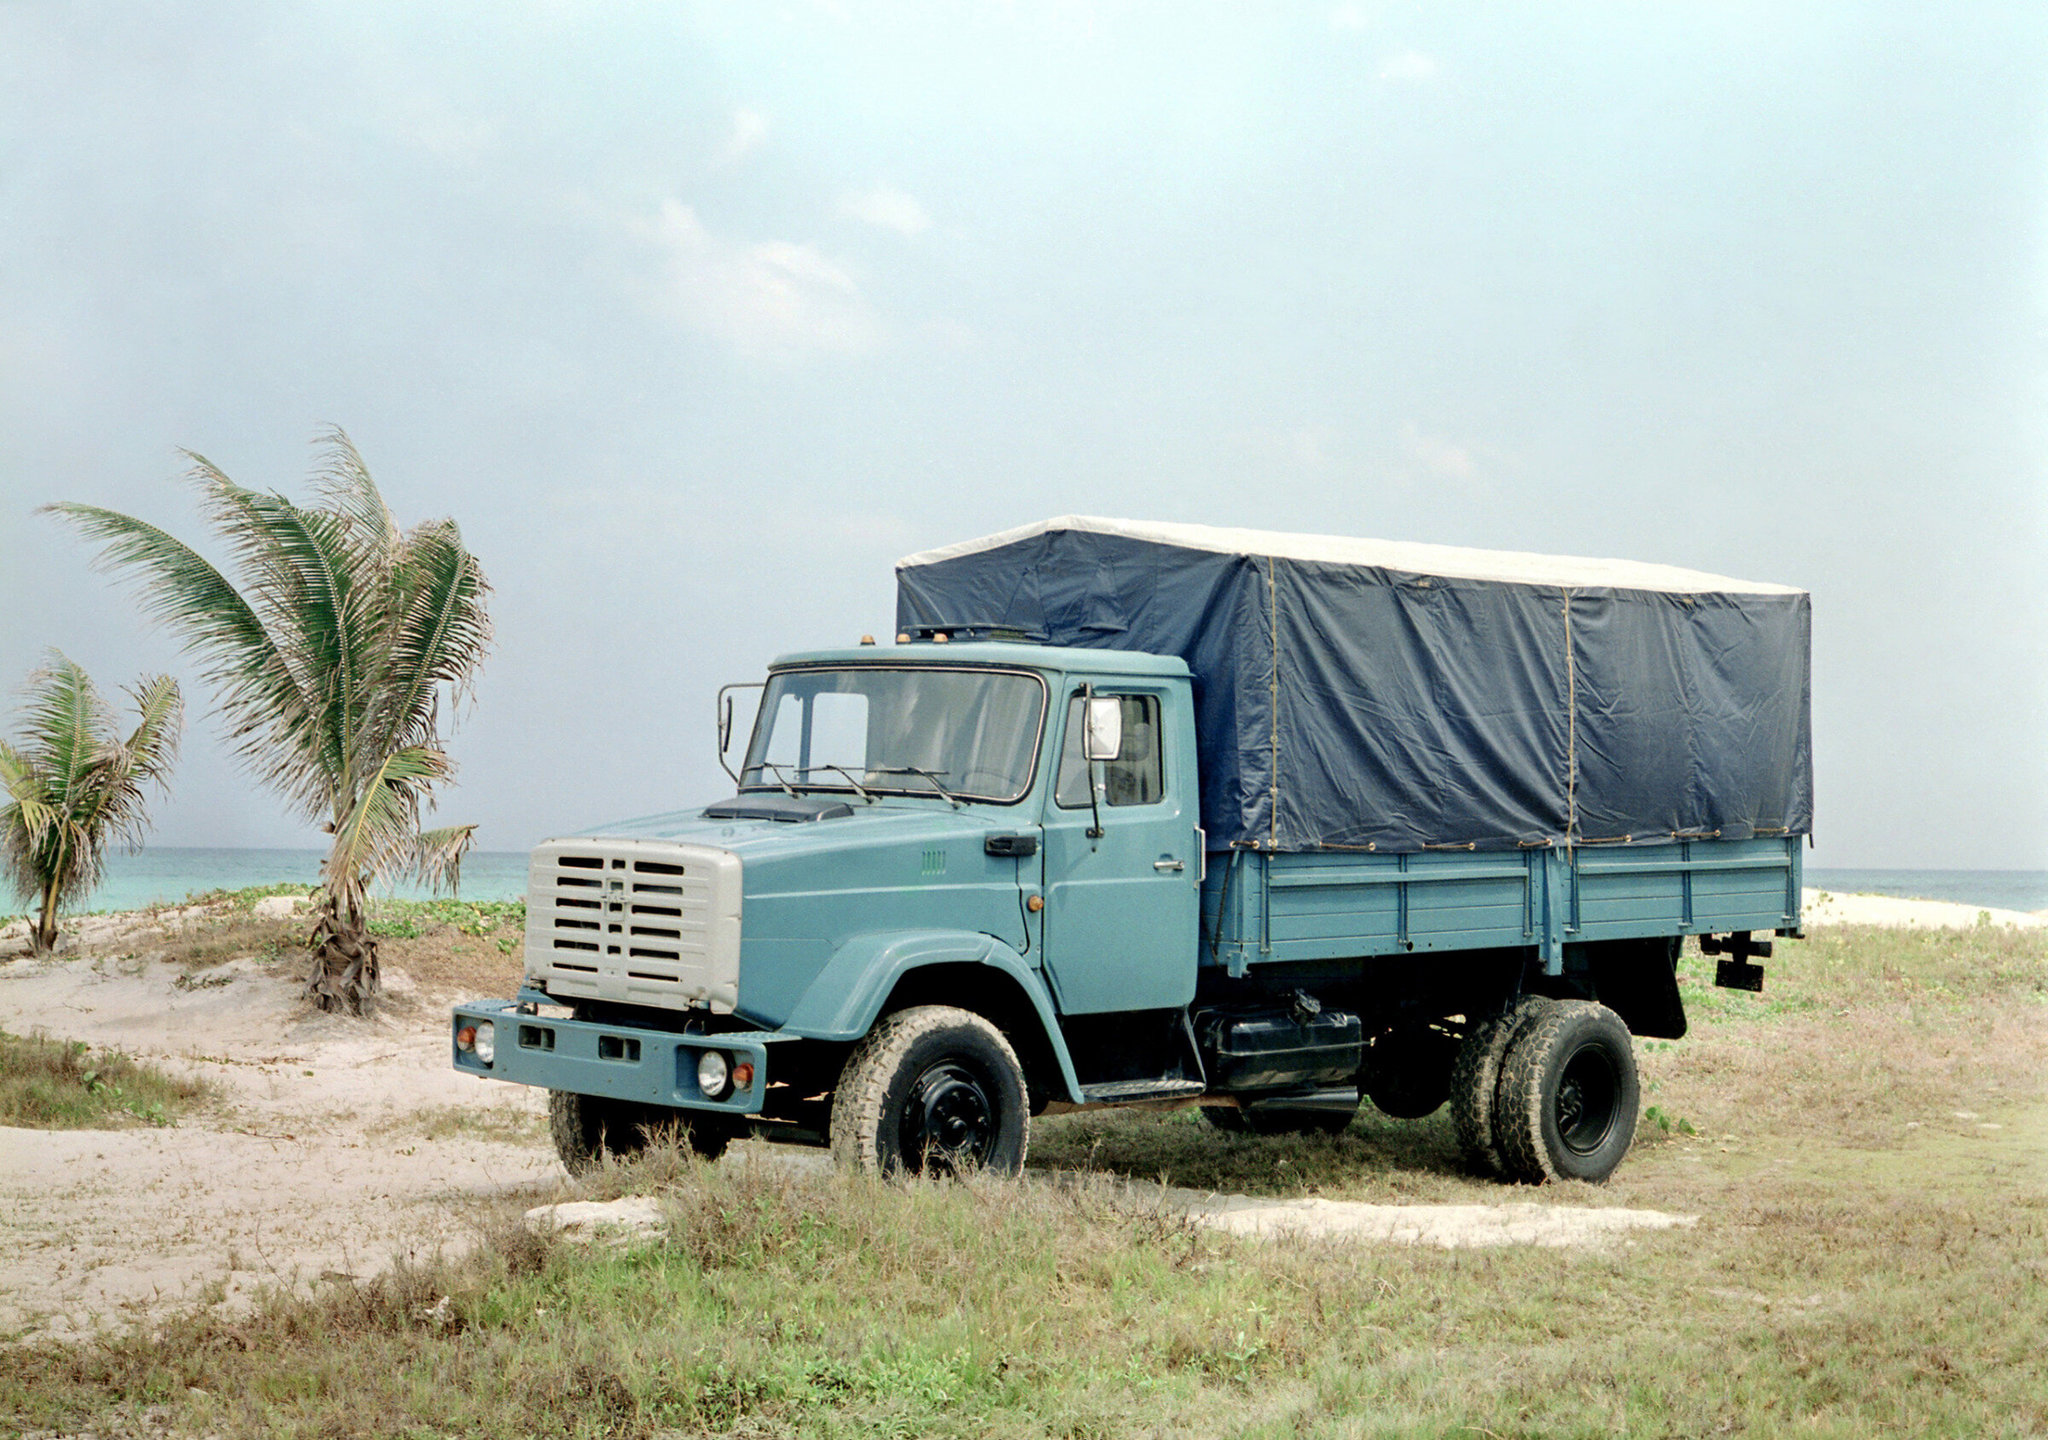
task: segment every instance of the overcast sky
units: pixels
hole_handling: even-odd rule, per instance
[[[38,504],[59,497],[110,505],[203,538],[177,449],[199,450],[245,484],[301,495],[319,425],[346,426],[403,522],[452,514],[492,578],[498,646],[453,746],[463,768],[438,821],[476,820],[489,850],[730,791],[712,756],[712,693],[781,652],[890,630],[896,557],[1069,511],[1633,558],[1793,584],[1813,591],[1818,865],[2048,868],[2048,353],[2048,10],[2036,4],[1197,5],[373,5],[0,5],[0,676],[10,700],[46,646],[61,646],[111,689],[152,668],[186,676],[195,714],[159,844],[314,846],[318,838],[226,762],[191,667]]]

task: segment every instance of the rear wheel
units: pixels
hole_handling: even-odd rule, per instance
[[[958,1174],[983,1170],[1011,1176],[1021,1170],[1028,1143],[1029,1104],[1021,1065],[1012,1047],[989,1021],[968,1011],[946,1006],[920,1006],[896,1012],[882,1019],[854,1051],[843,1070],[832,1102],[831,1139],[834,1158],[843,1168],[891,1174]]]
[[[1481,1175],[1500,1176],[1504,1168],[1494,1130],[1500,1074],[1508,1051],[1519,1033],[1554,1002],[1542,996],[1528,995],[1517,998],[1505,1012],[1480,1021],[1465,1038],[1451,1070],[1450,1099],[1454,1129],[1462,1155],[1469,1167]]]
[[[694,1153],[709,1160],[721,1156],[733,1137],[730,1129],[715,1118],[694,1116],[681,1111],[562,1091],[549,1091],[549,1129],[559,1157],[570,1174],[578,1177],[599,1167],[606,1153],[623,1159],[644,1151],[651,1135],[672,1128],[678,1131]]]
[[[1613,1011],[1590,1001],[1557,1001],[1518,1033],[1508,1050],[1499,1083],[1494,1130],[1504,1171],[1511,1178],[1537,1184],[1550,1180],[1604,1181],[1619,1164],[1632,1144],[1640,1091],[1628,1029]]]

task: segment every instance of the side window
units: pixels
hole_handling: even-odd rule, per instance
[[[1103,803],[1117,807],[1158,803],[1164,796],[1163,762],[1157,697],[1119,696],[1122,713],[1122,744],[1116,760],[1102,763]],[[1082,696],[1070,698],[1061,759],[1055,787],[1055,804],[1064,809],[1089,807],[1089,767],[1084,760],[1082,745]]]

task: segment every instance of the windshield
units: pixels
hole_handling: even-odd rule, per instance
[[[852,668],[788,670],[773,674],[767,684],[740,780],[742,789],[788,789],[931,795],[1009,803],[1023,798],[1031,783],[1045,706],[1045,684],[1029,673],[866,666]]]

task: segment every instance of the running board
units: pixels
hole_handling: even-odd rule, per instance
[[[1207,1088],[1205,1081],[1194,1079],[1161,1079],[1153,1078],[1083,1086],[1082,1093],[1085,1103],[1116,1103],[1187,1098],[1203,1094]]]

